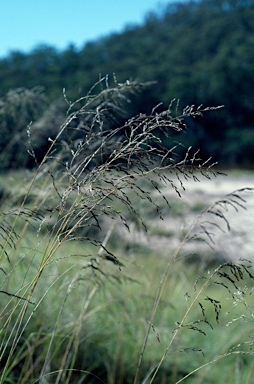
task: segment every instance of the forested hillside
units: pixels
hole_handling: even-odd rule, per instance
[[[0,126],[5,135],[1,133],[0,148],[4,148],[9,135],[13,135],[15,131],[15,119],[6,124],[6,111],[11,102],[10,94],[6,96],[9,90],[21,87],[29,89],[38,86],[44,86],[44,94],[38,97],[43,99],[43,103],[39,103],[33,113],[27,113],[27,118],[17,119],[20,130],[27,129],[26,125],[56,100],[63,97],[62,92],[65,87],[68,98],[72,100],[85,94],[100,76],[115,74],[118,82],[128,79],[140,81],[153,81],[157,82],[140,95],[130,113],[149,113],[154,106],[162,101],[167,106],[173,98],[180,100],[179,110],[186,105],[199,104],[210,106],[224,105],[224,109],[209,113],[201,122],[197,119],[189,121],[190,129],[182,141],[187,145],[192,145],[196,148],[202,148],[202,152],[207,156],[213,155],[222,164],[233,166],[237,165],[250,166],[252,162],[254,147],[254,3],[250,0],[204,0],[170,4],[161,11],[148,14],[142,26],[128,27],[121,34],[114,34],[100,40],[87,43],[79,50],[72,46],[61,52],[52,47],[40,46],[28,54],[14,52],[0,61],[0,91],[1,103]]]

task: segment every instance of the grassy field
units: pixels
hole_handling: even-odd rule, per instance
[[[54,211],[50,208],[57,200],[57,194],[66,189],[65,181],[61,180],[55,189],[49,176],[37,178],[30,188],[34,175],[20,171],[1,175],[0,183],[2,192],[1,217],[2,256],[1,261],[1,383],[163,383],[251,383],[254,365],[252,352],[253,334],[253,280],[251,263],[239,261],[235,264],[218,256],[209,245],[209,235],[204,247],[194,255],[184,250],[190,233],[185,223],[187,214],[193,219],[207,207],[205,198],[190,205],[175,193],[168,198],[171,209],[161,194],[157,196],[155,205],[148,199],[141,199],[129,189],[128,196],[138,216],[123,206],[121,200],[113,199],[111,214],[100,217],[99,229],[93,223],[83,227],[73,236],[65,237],[65,230],[60,232],[59,227],[65,225],[66,213],[60,217],[60,208]],[[74,192],[66,203],[68,213],[78,204],[79,195]],[[118,221],[113,212],[120,212],[126,219]],[[67,218],[74,227],[79,217]],[[159,226],[158,218],[161,214],[164,219]],[[138,185],[143,191],[146,180]],[[157,191],[149,187],[150,196]],[[24,196],[28,196],[23,206]]]
[[[179,116],[178,103],[173,101],[164,111],[161,105],[154,107],[149,115],[140,114],[127,118],[124,109],[135,93],[139,92],[147,85],[128,81],[110,86],[108,77],[104,77],[86,95],[73,103],[66,98],[66,118],[60,127],[56,127],[57,114],[54,109],[42,118],[40,126],[46,133],[31,123],[25,131],[17,132],[14,141],[24,144],[24,154],[20,153],[19,171],[2,172],[0,176],[0,383],[80,384],[87,383],[125,384],[166,383],[218,383],[251,384],[253,374],[253,302],[252,233],[253,198],[249,215],[241,216],[253,191],[253,181],[245,185],[234,178],[233,191],[224,189],[225,184],[217,179],[224,177],[210,158],[201,160],[199,151],[181,145],[181,134],[187,131],[186,122],[221,107],[187,106]],[[4,119],[9,119],[9,112],[13,113],[13,126],[20,121],[19,102],[12,111],[7,104]],[[6,153],[1,153],[1,161],[16,159],[16,146],[7,145]],[[21,161],[29,152],[30,172]],[[43,132],[46,137],[42,148],[37,140]],[[27,143],[22,142],[27,134]]]

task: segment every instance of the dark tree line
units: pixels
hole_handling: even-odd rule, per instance
[[[212,112],[201,121],[197,119],[189,121],[190,128],[188,135],[183,135],[182,139],[185,144],[200,147],[205,155],[214,155],[222,164],[251,166],[254,148],[254,0],[202,0],[170,4],[161,11],[148,14],[141,26],[126,28],[122,33],[114,34],[102,39],[85,44],[79,51],[72,45],[60,53],[54,47],[40,46],[28,54],[14,52],[0,61],[0,80],[1,86],[0,125],[1,131],[0,148],[3,148],[20,128],[21,121],[24,127],[46,110],[47,106],[62,98],[62,89],[66,89],[67,97],[72,100],[84,95],[99,78],[99,74],[103,76],[114,72],[119,82],[129,79],[140,81],[156,81],[155,85],[145,90],[129,107],[129,114],[138,113],[150,113],[152,107],[161,101],[168,105],[172,99],[180,99],[179,110],[186,105],[199,104],[210,106],[224,105],[223,110]],[[6,95],[10,89],[23,88],[29,89],[43,85],[48,102],[42,103],[41,107],[35,106],[35,117],[25,113],[17,128],[11,118],[6,123],[3,105],[7,106],[6,99],[10,103],[10,94]],[[63,113],[62,107],[53,109],[59,116]],[[41,141],[43,133],[39,133]],[[46,126],[44,131],[48,134]]]

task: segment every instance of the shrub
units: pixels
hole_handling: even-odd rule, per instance
[[[47,106],[47,101],[44,93],[42,87],[36,87],[30,90],[21,88],[10,90],[4,98],[0,99],[0,124],[1,136],[0,140],[1,164],[1,169],[18,168],[22,166],[26,166],[28,158],[27,154],[29,134],[29,127],[31,123],[39,117]]]

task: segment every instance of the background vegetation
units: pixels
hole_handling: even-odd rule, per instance
[[[225,105],[223,111],[207,115],[201,124],[199,119],[189,122],[190,129],[188,135],[183,135],[182,140],[187,146],[191,144],[197,148],[201,148],[204,155],[208,156],[213,155],[222,164],[229,166],[239,165],[251,167],[254,141],[253,125],[254,107],[253,97],[254,79],[254,8],[253,1],[235,0],[224,1],[216,0],[204,0],[170,4],[159,12],[152,12],[146,16],[143,25],[127,27],[121,34],[114,34],[102,39],[85,44],[80,51],[71,45],[61,52],[50,46],[40,46],[28,54],[13,52],[7,57],[0,60],[1,106],[10,98],[9,89],[21,88],[31,89],[42,85],[49,105],[61,97],[64,87],[69,100],[74,100],[85,94],[98,79],[99,73],[102,76],[116,74],[117,82],[124,82],[127,78],[141,82],[152,80],[158,82],[151,89],[147,88],[127,109],[129,116],[138,113],[149,113],[156,104],[163,102],[165,107],[174,99],[180,99],[180,108],[189,105]],[[13,126],[20,123],[9,120],[7,129],[2,127],[7,122],[2,122],[2,111],[0,125],[5,134],[1,136],[1,148],[12,139]],[[26,116],[27,124],[37,118],[42,105],[34,116]],[[61,115],[61,108],[54,110],[54,116]],[[44,129],[49,133],[44,123]]]

